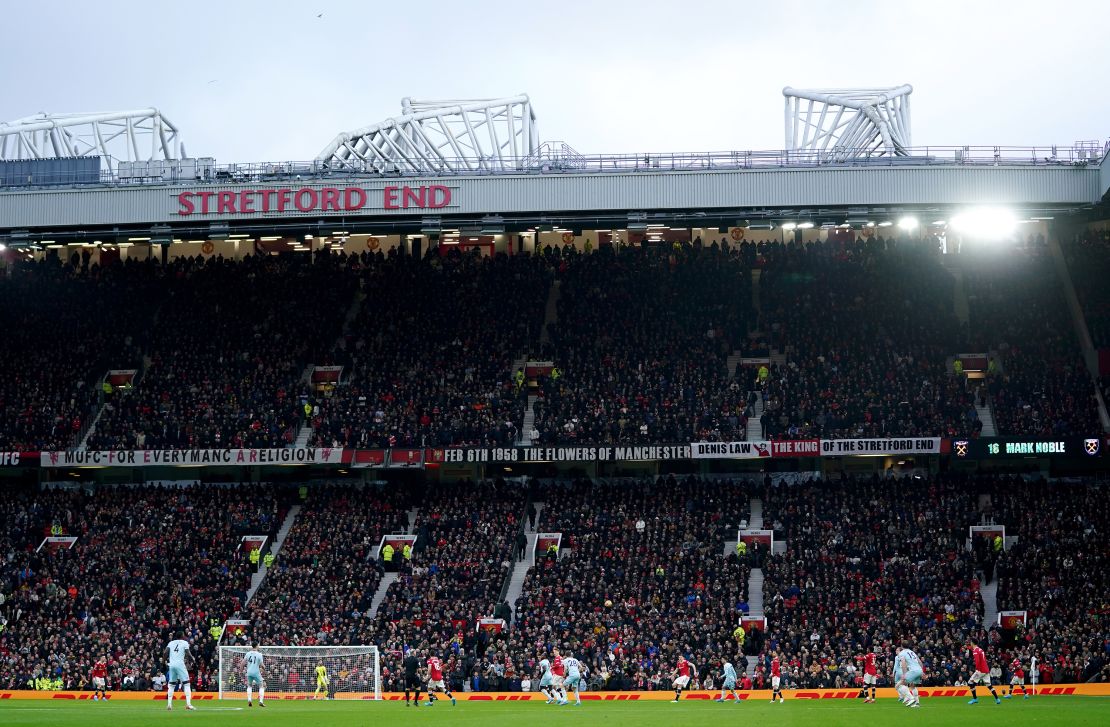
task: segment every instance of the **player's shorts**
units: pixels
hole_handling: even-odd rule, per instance
[[[969,686],[977,684],[981,684],[986,686],[990,686],[991,680],[989,673],[986,673],[975,671],[967,682]]]
[[[923,680],[923,672],[919,669],[912,669],[907,671],[902,681],[908,686],[916,686]]]
[[[247,672],[246,679],[247,684],[253,686],[260,686],[263,682],[262,676],[258,670],[252,670]]]
[[[169,666],[167,673],[167,683],[180,683],[189,682],[190,680],[187,670],[184,666]]]
[[[571,673],[565,680],[565,686],[569,689],[577,688],[580,689],[581,687],[581,675]]]
[[[684,688],[687,686],[691,678],[687,675],[688,676],[680,676],[674,679],[673,684],[675,687]]]
[[[422,687],[423,683],[418,675],[416,673],[405,676],[405,687],[408,689],[416,689]]]
[[[317,688],[328,688],[328,680],[325,678],[321,678],[317,677]]]
[[[1023,677],[1013,676],[1010,681],[1010,685],[1015,686],[1024,686],[1025,681]]]
[[[863,674],[863,681],[864,685],[875,685],[877,682],[877,676],[870,674]]]
[[[736,689],[736,681],[733,679],[726,679],[721,687],[725,690],[732,691]]]
[[[92,677],[92,685],[95,690],[104,690],[106,681],[104,677]]]
[[[427,687],[428,691],[439,691],[443,692],[446,691],[445,686],[445,681],[441,679],[439,680],[428,680]]]
[[[562,688],[564,681],[564,677],[560,675],[553,675],[551,685],[556,688]]]
[[[773,676],[771,680],[772,685],[772,689],[777,690],[780,688],[781,681],[781,677],[777,676]]]
[[[546,673],[542,675],[539,684],[540,688],[550,687],[553,682],[553,677],[551,673]]]

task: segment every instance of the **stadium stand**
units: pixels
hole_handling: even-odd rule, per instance
[[[65,449],[76,445],[100,403],[96,382],[111,368],[126,368],[139,362],[139,347],[145,319],[156,298],[157,267],[142,263],[102,267],[65,263],[53,258],[36,263],[13,266],[8,274],[0,273],[0,326],[4,331],[4,344],[0,349],[0,414],[5,424],[0,429],[0,450]]]
[[[350,385],[338,387],[321,403],[322,411],[313,441],[319,446],[429,446],[459,444],[510,444],[516,441],[521,420],[515,405],[518,395],[512,380],[512,364],[539,336],[550,276],[543,259],[524,255],[487,257],[455,253],[442,257],[377,259],[364,273],[362,284],[367,296],[346,338],[346,351],[354,368]]]
[[[944,363],[956,350],[961,330],[953,312],[952,276],[942,268],[934,246],[924,240],[887,240],[877,236],[868,241],[766,246],[764,271],[761,280],[762,328],[771,332],[773,344],[784,354],[784,364],[773,367],[765,389],[766,411],[763,424],[769,438],[924,436],[970,436],[981,429],[966,381],[949,375]]]
[[[250,603],[248,611],[252,624],[252,635],[265,643],[302,646],[371,643],[370,605],[382,575],[382,567],[373,556],[384,534],[407,532],[406,493],[391,488],[326,486],[313,488],[263,585]]]
[[[1110,557],[1105,538],[1110,529],[1110,507],[1104,487],[1089,482],[1049,483],[1041,478],[1006,477],[993,484],[992,501],[998,521],[1007,524],[1007,535],[1017,535],[1017,542],[999,557],[999,609],[1028,611],[1028,624],[1002,646],[1011,649],[1030,649],[1041,655],[1042,666],[1047,672],[1040,682],[1069,682],[1110,681],[1110,642],[1101,624],[1110,611],[1105,595],[1110,592]]]
[[[145,354],[144,371],[136,387],[108,404],[87,446],[96,449],[165,449],[219,447],[280,447],[291,443],[307,397],[301,374],[308,363],[324,363],[340,332],[343,317],[352,302],[358,279],[348,271],[347,258],[320,253],[314,259],[306,256],[248,257],[241,262],[180,258],[165,270],[163,297]]]
[[[998,371],[988,379],[997,431],[1001,435],[1087,436],[1100,430],[1094,386],[1083,362],[1062,290],[1053,265],[1038,248],[1023,253],[1019,252],[969,273],[968,279],[974,350],[996,351]]]
[[[381,647],[388,674],[382,677],[386,689],[398,685],[400,655],[404,648],[413,646],[445,653],[445,673],[460,688],[463,680],[477,678],[484,684],[494,680],[499,687],[519,673],[510,666],[506,675],[506,658],[517,659],[504,653],[498,637],[476,629],[478,619],[493,616],[512,563],[512,548],[524,518],[526,493],[518,483],[498,480],[440,485],[429,483],[414,493],[414,504],[420,508],[414,530],[417,538],[411,563],[402,561],[399,578],[390,585],[378,614],[376,629],[361,634]]]
[[[983,608],[972,555],[965,548],[968,526],[979,522],[976,490],[963,478],[953,476],[899,481],[875,477],[820,480],[769,487],[762,494],[765,523],[773,521],[776,539],[785,538],[786,554],[769,559],[764,570],[765,609],[771,628],[761,670],[765,674],[769,651],[781,651],[787,680],[802,687],[856,687],[856,660],[873,647],[885,651],[902,636],[911,635],[921,642],[918,651],[930,666],[926,680],[933,685],[950,685],[971,675],[961,645],[966,633],[982,631]]]
[[[85,688],[93,661],[106,652],[113,684],[120,684],[125,671],[149,683],[150,675],[162,670],[164,649],[172,631],[183,629],[194,646],[198,662],[192,681],[201,690],[213,687],[215,641],[208,633],[213,619],[220,624],[242,607],[250,579],[250,565],[238,539],[242,534],[275,534],[279,520],[278,498],[274,493],[247,488],[200,485],[186,488],[142,487],[99,488],[91,492],[69,490],[3,491],[4,555],[0,580],[5,628],[0,635],[0,689],[23,688],[36,674],[60,678],[67,689]],[[46,535],[56,532],[78,537],[74,548],[35,551]]]
[[[536,404],[536,426],[542,443],[686,442],[694,440],[741,440],[745,435],[748,388],[743,382],[730,381],[726,361],[733,349],[740,346],[752,322],[750,269],[739,254],[689,246],[622,251],[618,256],[610,246],[593,255],[566,254],[559,262],[559,277],[562,282],[557,325],[550,326],[553,358],[561,376],[543,378],[542,400]]]
[[[557,559],[540,553],[525,582],[523,594],[516,604],[518,626],[513,638],[520,646],[518,665],[535,671],[534,647],[570,649],[608,689],[657,689],[670,687],[668,676],[680,651],[688,655],[705,675],[717,659],[738,659],[738,649],[732,633],[747,610],[746,596],[749,568],[734,552],[723,556],[723,543],[735,540],[740,521],[749,515],[747,488],[742,483],[674,476],[656,480],[579,481],[545,486],[544,530],[563,533],[562,548]]]

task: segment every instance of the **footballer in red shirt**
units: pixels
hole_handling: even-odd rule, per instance
[[[1020,656],[1015,656],[1010,666],[1011,676],[1009,691],[1004,697],[1006,699],[1011,699],[1015,690],[1015,687],[1019,687],[1025,699],[1029,699],[1030,693],[1025,684],[1025,672],[1021,661]]]
[[[94,701],[101,699],[106,699],[107,656],[102,656],[94,665],[91,670],[91,679],[94,690]]]
[[[426,662],[428,675],[427,687],[428,699],[425,706],[433,706],[438,699],[433,693],[437,691],[444,693],[446,697],[450,700],[454,707],[457,703],[450,690],[446,688],[443,676],[443,667],[440,658],[434,655],[430,655]]]
[[[876,658],[876,653],[872,651],[858,658],[864,662],[863,671],[863,686],[859,696],[865,697],[865,703],[874,703],[876,698],[877,673]],[[870,686],[870,697],[867,693]]]
[[[773,694],[771,701],[772,704],[776,702],[783,703],[784,699],[781,693],[781,664],[778,652],[772,652],[771,671],[771,678]]]
[[[981,684],[987,686],[997,705],[1001,702],[991,682],[990,671],[984,652],[970,637],[967,641],[967,646],[972,655],[974,664],[974,671],[968,683],[971,695],[970,704],[977,704],[976,685]]]
[[[692,666],[690,662],[686,660],[684,656],[680,655],[677,662],[674,679],[672,685],[675,691],[675,698],[672,702],[677,703],[680,698],[682,690],[688,686],[691,678]]]
[[[559,650],[553,648],[551,669],[552,677],[552,689],[556,696],[556,702],[562,702],[566,700],[566,691],[564,687],[564,683],[566,674],[566,669]]]

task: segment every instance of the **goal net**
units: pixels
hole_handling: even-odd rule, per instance
[[[267,698],[311,698],[316,694],[336,699],[381,699],[380,663],[378,647],[372,646],[258,646],[257,650],[264,656],[260,671],[265,682]],[[219,699],[246,698],[246,656],[251,649],[247,646],[219,646]],[[325,668],[328,682],[326,689],[317,689],[317,669],[320,665]]]

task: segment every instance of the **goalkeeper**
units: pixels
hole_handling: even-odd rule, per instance
[[[316,689],[314,693],[314,699],[320,699],[320,692],[323,691],[325,698],[330,698],[329,687],[329,679],[326,667],[322,664],[315,667],[316,679]]]

